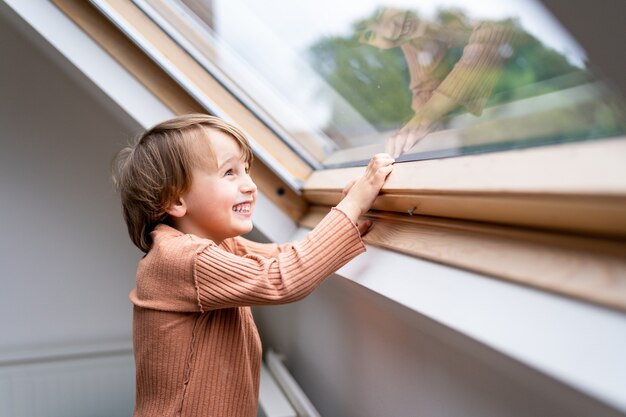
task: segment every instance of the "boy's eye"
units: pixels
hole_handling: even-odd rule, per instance
[[[232,169],[228,169],[225,173],[224,175],[227,176],[233,175],[234,174]]]

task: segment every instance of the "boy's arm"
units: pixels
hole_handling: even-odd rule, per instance
[[[365,249],[360,236],[366,229],[357,227],[356,222],[359,216],[369,210],[389,174],[393,169],[393,158],[386,154],[376,154],[370,161],[363,176],[357,179],[346,188],[346,195],[341,201],[307,236],[304,240],[296,243],[273,258],[266,258],[254,255],[238,256],[228,252],[214,245],[207,246],[197,254],[194,264],[194,278],[198,296],[198,303],[202,311],[227,307],[285,303],[295,301],[304,297],[314,290],[324,279]]]
[[[516,29],[510,21],[503,22],[483,22],[474,29],[460,59],[434,91],[429,99],[416,112],[409,122],[387,140],[385,151],[396,157],[410,150],[415,143],[431,132],[442,118],[458,107],[463,106],[473,115],[480,116],[498,81],[503,70],[505,63],[513,53],[516,40]]]
[[[343,211],[335,208],[301,241],[293,243],[275,257],[267,258],[256,255],[237,256],[216,246],[208,246],[195,257],[195,281],[201,310],[206,311],[220,308],[288,303],[299,300],[309,294],[327,277],[357,255],[365,251],[358,229]]]

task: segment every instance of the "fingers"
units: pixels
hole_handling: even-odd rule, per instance
[[[395,136],[388,137],[385,143],[385,151],[386,153],[395,157],[394,155],[395,143]]]
[[[408,152],[413,146],[423,135],[419,138],[415,133],[415,131],[411,131],[407,137],[405,142],[401,151],[401,154]]]
[[[385,150],[388,154],[394,158],[396,158],[400,156],[404,147],[406,139],[406,135],[401,130],[386,140]]]
[[[394,166],[391,164],[384,166],[379,168],[377,172],[377,173],[381,174],[386,178],[389,173],[393,171]]]
[[[382,187],[386,179],[393,169],[395,160],[389,155],[384,153],[375,155],[371,159],[363,179],[365,181],[378,190]]]
[[[396,141],[396,145],[394,151],[393,157],[396,158],[402,155],[406,142],[408,138],[406,131],[402,130],[398,135],[398,137]]]
[[[410,149],[411,145],[407,148],[406,146],[408,138],[408,134],[406,129],[401,129],[388,138],[385,144],[385,151],[394,158],[399,157],[403,153],[405,148]]]
[[[355,223],[360,215],[368,211],[371,207],[379,193],[388,175],[393,169],[394,158],[384,152],[373,156],[368,165],[364,175],[346,186],[343,191],[347,194],[339,203],[336,207],[341,210]],[[364,232],[370,227],[365,224],[361,230]]]
[[[395,158],[399,157],[403,148],[404,144],[404,129],[400,128],[395,131],[386,141],[385,146],[385,152]]]
[[[379,168],[378,169],[376,173],[377,177],[377,185],[378,185],[382,186],[389,174],[393,171],[394,167],[392,164],[390,164]]]
[[[401,155],[407,152],[420,140],[433,130],[433,124],[429,123],[415,121],[411,121],[404,126],[390,137],[387,140],[385,144],[385,151],[394,158],[397,158]]]
[[[414,145],[417,142],[423,138],[432,131],[433,127],[434,126],[430,125],[423,124],[415,126],[408,132],[405,143],[404,142],[403,148],[401,152],[404,153],[408,152]]]
[[[370,161],[367,168],[366,173],[366,177],[373,177],[378,174],[383,173],[385,178],[393,168],[393,164],[396,160],[388,154],[384,153],[380,153],[373,156]],[[382,171],[379,171],[383,168],[386,168]]]
[[[369,167],[375,169],[377,169],[383,166],[386,166],[391,164],[395,162],[395,160],[390,154],[384,153],[379,153],[372,156],[372,157],[369,163]]]
[[[369,220],[365,220],[357,225],[357,227],[361,236],[363,236],[370,230],[373,223]]]

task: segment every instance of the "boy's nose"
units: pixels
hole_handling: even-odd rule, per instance
[[[257,191],[257,187],[256,185],[248,175],[247,177],[243,182],[241,186],[241,191],[245,193],[250,193],[255,192]]]

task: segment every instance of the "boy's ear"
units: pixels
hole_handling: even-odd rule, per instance
[[[183,198],[181,197],[180,197],[175,200],[166,208],[166,212],[171,216],[176,218],[180,218],[184,216],[186,213],[186,205]]]

